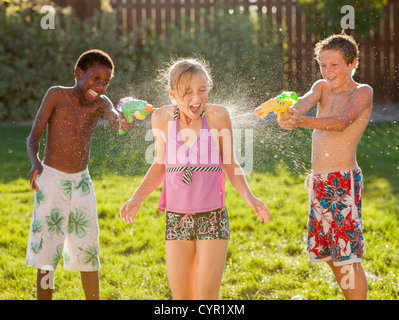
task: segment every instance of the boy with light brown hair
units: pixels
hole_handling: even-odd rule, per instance
[[[312,172],[309,176],[308,249],[310,262],[327,262],[331,268],[346,299],[367,299],[367,280],[361,262],[365,251],[363,233],[362,208],[363,179],[361,170],[356,162],[356,153],[359,142],[368,124],[373,105],[373,90],[369,85],[356,83],[352,77],[358,65],[359,53],[358,46],[352,36],[344,34],[331,36],[319,42],[314,49],[323,79],[316,81],[308,92],[298,99],[298,103],[291,107],[288,114],[284,115],[278,122],[281,128],[291,131],[298,127],[314,129],[312,136]],[[317,113],[316,117],[304,115],[317,104]]]

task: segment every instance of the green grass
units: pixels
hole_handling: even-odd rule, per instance
[[[227,181],[226,186],[226,200],[231,226],[231,237],[220,295],[221,299],[249,299],[253,300],[282,299],[343,299],[329,268],[323,264],[315,265],[308,263],[306,249],[307,194],[303,187],[303,182],[310,165],[310,131],[284,132],[274,125],[249,126],[254,131],[253,170],[246,177],[253,192],[267,204],[271,213],[271,222],[263,226]],[[119,137],[107,128],[98,128],[93,141],[90,169],[97,196],[101,246],[100,293],[102,299],[171,299],[166,273],[164,250],[164,214],[156,210],[161,190],[156,190],[143,204],[134,226],[126,224],[119,218],[119,209],[138,185],[149,166],[144,157],[145,149],[153,143],[143,140],[148,128],[144,126],[137,126],[124,137]],[[363,265],[369,280],[369,299],[399,299],[399,151],[399,127],[395,124],[370,124],[359,146],[358,161],[363,170],[365,181],[363,212],[365,227],[366,250]],[[25,144],[30,128],[25,126],[1,126],[0,134],[0,299],[35,299],[36,272],[34,268],[25,266],[25,251],[33,205],[33,191],[29,188],[28,175],[30,165],[25,149]],[[78,272],[65,271],[60,264],[56,272],[54,299],[84,299]]]

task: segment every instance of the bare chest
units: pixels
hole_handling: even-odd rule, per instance
[[[350,99],[350,93],[346,92],[345,93],[331,94],[333,93],[327,94],[321,99],[321,100],[318,107],[318,116],[323,117],[335,116],[340,114],[343,110]]]
[[[73,104],[63,103],[56,107],[52,115],[50,123],[53,129],[57,129],[63,131],[65,135],[76,136],[88,134],[94,130],[97,124],[100,115],[99,108],[96,106],[81,107]]]

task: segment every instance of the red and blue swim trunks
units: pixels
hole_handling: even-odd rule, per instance
[[[339,266],[363,261],[362,256],[365,251],[363,234],[362,207],[363,179],[361,169],[341,172],[336,172],[325,174],[311,174],[309,186],[308,235],[308,242],[307,249],[309,253],[309,260],[314,263],[327,261],[332,259],[334,265]]]

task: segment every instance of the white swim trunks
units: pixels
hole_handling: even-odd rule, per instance
[[[55,270],[62,254],[64,269],[79,271],[95,271],[100,268],[99,253],[99,234],[96,201],[93,185],[87,169],[78,173],[68,174],[47,166],[43,164],[43,171],[37,182],[40,191],[35,193],[33,217],[28,242],[26,257],[26,264],[44,270]]]

